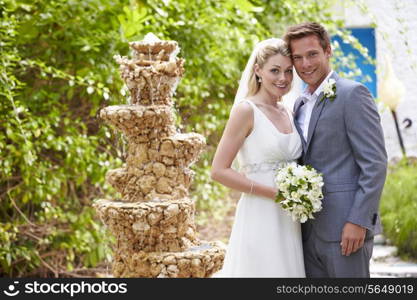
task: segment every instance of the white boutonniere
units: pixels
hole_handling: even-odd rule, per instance
[[[336,81],[332,78],[330,78],[325,84],[323,90],[323,95],[321,99],[320,98],[320,102],[324,100],[324,99],[328,99],[331,101],[333,101],[336,97]]]

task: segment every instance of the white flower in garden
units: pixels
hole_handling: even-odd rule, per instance
[[[90,94],[92,94],[94,92],[94,88],[91,86],[90,85],[87,89],[87,93]]]

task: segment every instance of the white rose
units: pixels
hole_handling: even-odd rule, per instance
[[[300,222],[303,223],[307,221],[307,216],[303,214],[301,217]]]
[[[295,168],[293,171],[294,176],[300,177],[304,177],[305,175],[306,174],[304,169],[302,168]]]
[[[292,177],[290,183],[293,185],[297,186],[298,184],[298,178],[296,177]]]
[[[313,201],[313,203],[312,203],[314,211],[317,211],[321,209],[322,205],[321,206],[321,201]]]

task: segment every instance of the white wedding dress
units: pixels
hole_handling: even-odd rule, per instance
[[[293,220],[274,200],[256,195],[243,193],[238,203],[232,230],[228,245],[223,268],[212,277],[305,277],[300,223]],[[252,132],[246,139],[237,156],[241,171],[249,178],[254,181],[269,186],[275,186],[274,179],[274,174],[277,167],[281,166],[287,162],[296,160],[301,154],[301,141],[294,124],[292,113],[287,109],[292,126],[292,133],[288,134],[281,133],[262,111],[252,102],[248,100],[242,100],[252,106],[254,114],[254,122]]]

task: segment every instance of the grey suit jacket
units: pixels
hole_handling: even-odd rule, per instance
[[[310,122],[307,141],[304,140],[301,130],[296,122],[296,127],[301,136],[303,143],[303,152],[300,162],[306,165],[310,165],[323,174],[324,180],[323,192],[324,196],[322,210],[315,214],[315,218],[304,223],[302,227],[303,239],[307,239],[313,229],[321,239],[328,241],[340,241],[343,227],[347,221],[367,228],[367,238],[381,232],[381,227],[378,212],[380,197],[385,182],[387,166],[387,157],[380,119],[375,103],[368,89],[363,85],[357,82],[340,78],[335,72],[330,76],[336,80],[336,97],[332,102],[327,99],[319,101],[323,94],[320,95],[313,109]],[[301,97],[294,103],[294,110],[296,119],[302,101]]]

